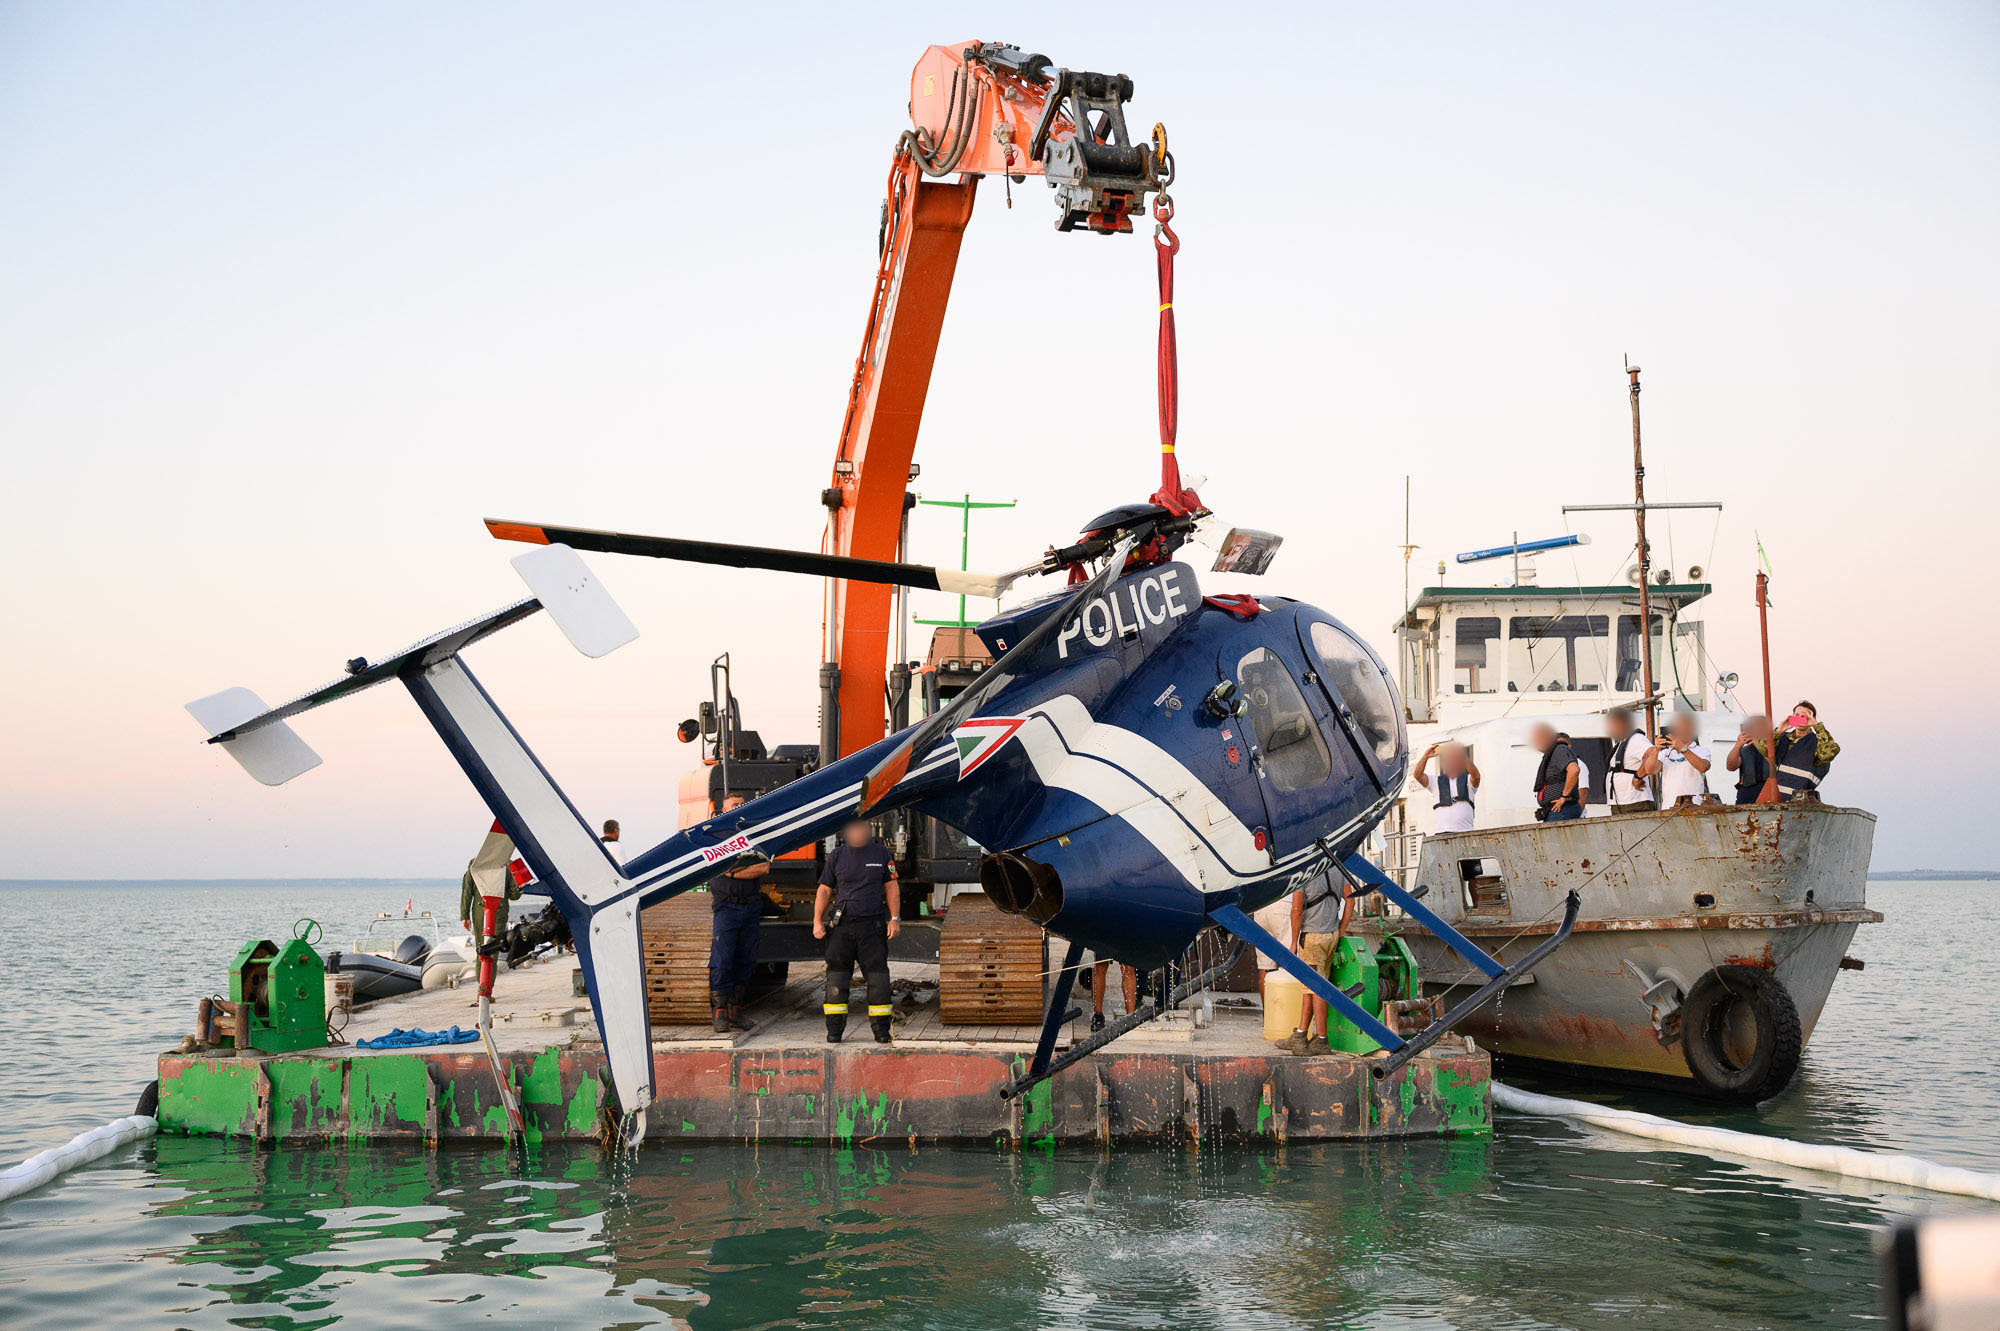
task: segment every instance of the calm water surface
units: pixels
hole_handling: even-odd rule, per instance
[[[1248,1151],[751,1148],[647,1148],[634,1157],[549,1147],[521,1168],[494,1150],[320,1147],[268,1150],[183,1138],[148,1141],[0,1208],[0,1326],[382,1327],[458,1325],[988,1327],[1746,1327],[1874,1322],[1871,1229],[1889,1216],[1972,1204],[1891,1189],[1842,1191],[1825,1178],[1703,1157],[1543,1121],[1503,1117],[1490,1139]],[[379,908],[453,909],[456,887],[0,887],[16,952],[0,997],[0,1162],[9,1162],[123,1113],[245,937],[288,934],[294,918],[315,916],[338,941]],[[1710,1114],[1663,1096],[1611,1097],[1633,1107],[1805,1139],[1916,1152],[1951,1163],[2000,1171],[2000,1080],[1979,1052],[1984,1015],[2000,1007],[2000,884],[1871,884],[1871,898],[1890,918],[1855,940],[1868,970],[1842,975],[1795,1086],[1754,1114]]]

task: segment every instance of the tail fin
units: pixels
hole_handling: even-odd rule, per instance
[[[544,608],[583,654],[598,657],[635,638],[638,632],[573,551],[557,544],[529,552],[511,561],[536,595],[414,644],[379,661],[350,661],[347,676],[272,709],[248,689],[229,689],[187,705],[216,743],[264,784],[281,784],[319,764],[319,758],[286,724],[287,719],[391,679],[400,679],[569,920],[622,1106],[628,1114],[640,1114],[653,1097],[653,1080],[640,948],[637,895],[621,896],[629,882],[590,828],[467,668],[458,653],[465,647]]]

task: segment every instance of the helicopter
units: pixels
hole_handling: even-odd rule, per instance
[[[1370,1069],[1386,1077],[1566,941],[1580,904],[1572,892],[1560,927],[1512,965],[1502,965],[1380,872],[1359,851],[1408,778],[1405,725],[1387,669],[1371,649],[1332,615],[1295,599],[1202,593],[1194,567],[1175,556],[1211,515],[1168,458],[1166,482],[1150,501],[1115,508],[1087,523],[1080,538],[1008,573],[982,574],[892,561],[489,519],[490,533],[538,547],[511,560],[532,595],[379,659],[353,658],[339,679],[274,708],[238,687],[187,704],[210,737],[262,783],[279,785],[320,763],[288,719],[392,679],[402,683],[568,921],[630,1140],[640,1139],[655,1088],[639,931],[641,911],[727,871],[826,839],[848,820],[911,807],[959,829],[983,848],[980,882],[996,907],[1025,916],[1067,942],[1032,1062],[1001,1094],[1014,1097],[1221,978],[1236,954],[1054,1056],[1085,951],[1147,971],[1171,966],[1210,925],[1270,958],[1386,1050]],[[604,656],[638,635],[579,551],[656,557],[997,596],[1030,575],[1064,574],[1067,585],[989,618],[975,629],[996,658],[979,680],[921,721],[616,863],[464,662],[467,647],[544,609],[584,656]],[[1320,879],[1354,896],[1378,891],[1489,978],[1413,1037],[1400,1036],[1257,924],[1251,912]],[[1220,540],[1214,571],[1264,573],[1280,542],[1276,535],[1238,528]]]

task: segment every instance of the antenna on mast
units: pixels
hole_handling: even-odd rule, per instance
[[[1405,520],[1404,541],[1398,548],[1402,551],[1403,567],[1403,583],[1404,617],[1410,614],[1410,570],[1411,556],[1414,550],[1420,547],[1410,542],[1410,510],[1411,477],[1406,473],[1405,482]]]

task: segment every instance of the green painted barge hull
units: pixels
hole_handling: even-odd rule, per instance
[[[1016,1101],[1001,1101],[997,1090],[1023,1066],[1019,1053],[998,1048],[922,1049],[818,1047],[655,1051],[657,1101],[649,1108],[647,1138],[656,1141],[1014,1142],[1281,1141],[1464,1135],[1490,1130],[1489,1061],[1483,1052],[1461,1048],[1428,1051],[1395,1075],[1377,1081],[1359,1057],[1212,1056],[1162,1052],[1106,1053],[1084,1060]],[[159,1058],[161,1131],[279,1141],[499,1139],[506,1131],[490,1064],[475,1048],[367,1054],[333,1048],[285,1055],[169,1054]],[[529,1140],[610,1140],[608,1073],[600,1045],[580,1044],[511,1055],[507,1065],[523,1107]]]

